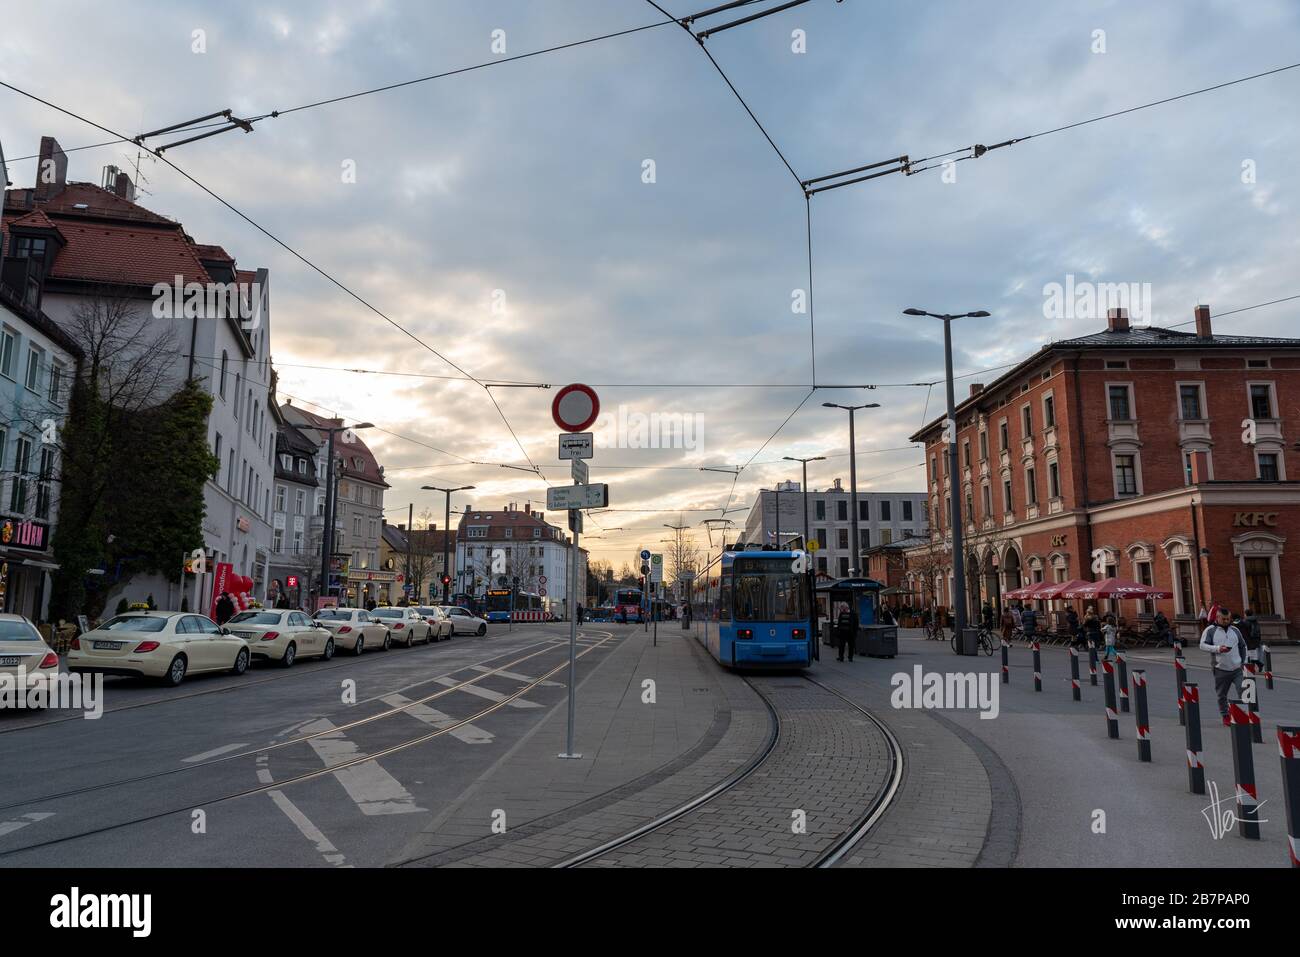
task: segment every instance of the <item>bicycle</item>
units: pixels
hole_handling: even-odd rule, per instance
[[[942,625],[931,620],[926,622],[925,627],[925,640],[943,640],[943,634],[944,630]]]
[[[984,626],[980,626],[978,634],[978,648],[988,656],[994,655],[994,649],[999,640],[995,638],[992,632]],[[950,646],[954,654],[958,653],[958,646],[957,642],[958,636],[955,632],[950,640]]]

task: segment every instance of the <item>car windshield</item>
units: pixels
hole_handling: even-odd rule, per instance
[[[118,616],[99,626],[100,631],[114,631],[138,633],[157,633],[163,631],[166,626],[167,619],[162,617],[142,616]]]
[[[25,621],[9,620],[2,620],[0,624],[0,641],[38,641],[42,640],[39,634],[31,624]]]
[[[240,613],[231,618],[227,624],[268,625],[281,624],[281,617],[280,613],[248,611]]]
[[[737,558],[734,569],[734,618],[740,621],[799,621],[807,619],[806,584],[802,576],[791,571],[791,559],[777,559]]]
[[[421,616],[437,616],[440,610],[432,607],[419,607],[417,610]]]
[[[377,608],[370,612],[372,617],[391,618],[399,618],[404,617],[405,609],[401,608],[387,607],[385,608]]]
[[[332,610],[324,609],[316,613],[315,617],[319,620],[329,620],[350,621],[352,616],[352,611]]]

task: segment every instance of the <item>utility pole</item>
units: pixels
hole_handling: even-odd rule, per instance
[[[858,410],[880,407],[878,403],[850,406],[827,402],[823,403],[823,407],[843,409],[849,412],[850,442],[850,479],[851,483],[850,496],[851,541],[852,555],[849,571],[850,577],[856,577],[860,572],[859,565],[860,559],[857,488],[856,481],[856,457],[854,413]]]
[[[333,531],[335,518],[336,498],[334,483],[335,479],[335,435],[339,432],[351,432],[374,427],[372,423],[367,422],[347,427],[342,425],[332,426],[311,426],[327,435],[327,453],[326,498],[324,520],[322,531],[321,582],[318,600],[327,597],[329,589],[330,566],[333,548]]]
[[[444,556],[443,577],[450,579],[450,496],[455,492],[475,489],[474,485],[470,485],[454,488],[444,488],[426,485],[421,489],[442,492],[445,496],[445,514],[443,558]],[[450,580],[443,584],[443,604],[450,604]]]

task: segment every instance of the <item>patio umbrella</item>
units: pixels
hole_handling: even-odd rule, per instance
[[[1090,586],[1094,583],[1076,579],[1067,582],[1059,583],[1042,583],[1034,588],[1033,592],[1029,597],[1034,600],[1052,600],[1073,597],[1068,593],[1078,588]]]
[[[1082,582],[1061,592],[1061,598],[1090,600],[1102,598],[1129,600],[1136,600],[1173,597],[1171,592],[1129,580],[1117,578],[1109,578],[1096,582]]]
[[[1003,593],[1003,599],[1018,600],[1029,598],[1032,591],[1039,583],[1032,583],[1013,589],[1009,590]]]

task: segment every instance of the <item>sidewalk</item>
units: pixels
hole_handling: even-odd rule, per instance
[[[661,626],[657,648],[643,631],[628,629],[614,651],[596,668],[583,675],[580,662],[575,743],[582,760],[557,759],[566,746],[567,706],[561,703],[441,814],[391,863],[408,866],[547,866],[646,822],[729,775],[753,756],[767,741],[768,721],[761,701],[739,678],[719,669],[687,633]],[[643,703],[645,680],[654,680],[655,704]],[[504,812],[505,833],[494,833],[493,824]],[[607,629],[624,635],[619,625]]]

